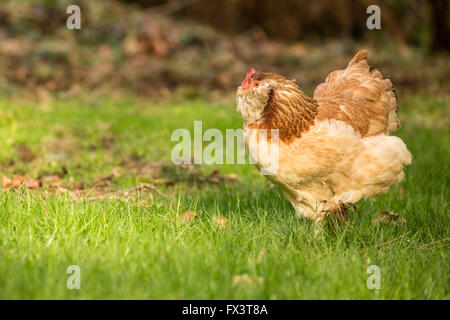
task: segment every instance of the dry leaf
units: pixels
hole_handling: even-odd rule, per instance
[[[120,176],[121,168],[119,167],[114,167],[111,172],[112,174],[112,176],[116,177]]]
[[[256,280],[259,284],[263,284],[264,282],[264,278],[260,277],[254,278],[256,277],[251,277],[250,275],[246,274],[242,274],[240,275],[234,275],[232,279],[232,284],[235,286],[243,284],[244,285],[252,285]]]
[[[14,176],[10,179],[9,177],[5,176],[4,175],[2,182],[2,187],[7,189],[10,188],[19,188],[23,183],[23,178],[20,176]]]
[[[138,190],[141,191],[151,191],[159,195],[161,195],[160,191],[159,191],[153,183],[139,183],[138,186]]]
[[[23,183],[23,177],[19,176],[13,176],[12,181],[12,188],[17,188],[21,187],[21,186]]]
[[[396,213],[384,210],[382,210],[378,213],[379,217],[377,218],[377,222],[385,224],[393,223],[394,224],[402,224],[406,222],[407,221],[403,218],[402,218]]]
[[[26,187],[31,189],[32,188],[37,188],[40,186],[40,182],[36,179],[34,179],[28,176],[23,177],[21,176],[14,176],[11,178],[4,176],[2,179],[2,188],[7,189],[13,188],[13,189],[17,188]]]
[[[11,188],[13,184],[13,182],[9,177],[5,176],[2,179],[2,188]]]
[[[264,257],[265,253],[265,250],[263,249],[262,248],[258,255],[257,260],[258,263],[262,261]]]
[[[212,183],[219,184],[227,182],[233,182],[237,180],[237,178],[236,174],[232,173],[225,176],[218,170],[216,169],[211,173],[207,179],[208,182]]]
[[[189,211],[184,212],[183,217],[182,217],[184,222],[189,223],[193,222],[196,217],[198,214],[198,213],[191,210],[187,210]]]
[[[213,217],[213,225],[216,227],[221,228],[225,228],[227,225],[228,224],[228,220],[224,217],[222,216],[218,216],[220,217]]]
[[[60,188],[60,178],[58,175],[54,174],[50,175],[47,175],[41,178],[40,180],[42,185],[48,186],[52,188]]]
[[[39,188],[40,186],[39,180],[31,178],[28,176],[26,176],[25,179],[25,183],[26,187],[30,188]]]

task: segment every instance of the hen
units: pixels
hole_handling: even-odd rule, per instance
[[[369,66],[367,62],[367,54],[364,50],[357,53],[344,70],[338,70],[329,74],[324,82],[315,89],[314,98],[310,98],[302,92],[295,81],[273,73],[256,72],[252,68],[237,91],[237,109],[244,119],[244,138],[251,157],[259,168],[273,167],[272,159],[276,159],[276,166],[267,177],[275,183],[279,185],[299,216],[304,216],[320,222],[328,214],[333,214],[345,220],[348,207],[362,198],[372,197],[387,192],[392,185],[403,180],[403,166],[411,163],[412,157],[403,141],[398,137],[388,135],[401,127],[397,115],[399,109],[395,91],[390,79],[384,79],[380,71]]]

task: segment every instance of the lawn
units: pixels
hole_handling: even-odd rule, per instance
[[[40,183],[40,187],[30,188],[16,187],[2,188],[0,195],[0,299],[376,299],[450,299],[449,212],[450,147],[449,118],[450,96],[430,97],[412,95],[401,97],[401,118],[403,126],[397,133],[406,143],[414,158],[412,165],[406,169],[405,180],[385,195],[359,202],[359,215],[353,211],[348,225],[337,228],[326,228],[321,236],[314,236],[314,225],[308,220],[294,217],[294,211],[278,189],[263,178],[252,165],[174,166],[169,155],[176,142],[170,141],[171,133],[178,128],[193,129],[193,120],[203,120],[203,128],[241,128],[242,122],[232,101],[221,103],[175,100],[157,102],[133,97],[107,98],[100,97],[50,98],[40,101],[16,98],[0,98],[0,177],[31,179]],[[75,264],[81,269],[81,289],[69,290],[66,284],[67,268]],[[381,275],[381,289],[369,289],[367,267],[377,265]],[[396,223],[381,223],[377,220],[380,210],[387,210],[400,215]]]

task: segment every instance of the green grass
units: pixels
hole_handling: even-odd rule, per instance
[[[326,229],[322,237],[314,237],[314,226],[309,220],[294,218],[294,211],[278,189],[272,186],[250,165],[199,166],[197,176],[176,180],[173,186],[154,180],[162,195],[143,191],[126,198],[89,200],[89,195],[73,197],[67,192],[58,194],[50,190],[3,190],[0,194],[0,299],[167,299],[449,299],[450,265],[448,242],[423,245],[449,237],[450,218],[448,201],[450,142],[448,123],[450,98],[411,96],[403,99],[401,106],[403,128],[398,132],[414,156],[414,163],[407,168],[405,180],[385,195],[359,202],[360,216],[352,215],[348,226],[337,231]],[[242,123],[232,104],[220,105],[205,102],[155,103],[131,98],[118,100],[78,98],[57,100],[48,104],[2,98],[0,102],[0,176],[27,175],[35,178],[56,172],[66,171],[61,183],[70,190],[77,182],[92,183],[132,159],[170,164],[170,152],[175,142],[170,142],[170,133],[177,128],[193,129],[193,120],[203,120],[203,128],[240,128]],[[122,190],[153,179],[122,169],[112,180],[112,188]],[[200,183],[194,177],[206,177],[216,167],[223,175],[236,172],[238,180],[222,184]],[[69,290],[66,286],[66,270],[71,264],[81,267],[81,290]],[[381,290],[369,290],[365,284],[370,275],[365,272],[369,265],[379,265],[381,272]],[[400,225],[376,223],[379,210],[388,210],[398,213],[407,222]],[[186,210],[202,211],[193,222],[187,223],[181,218]],[[17,147],[25,145],[34,156],[26,162]],[[227,218],[227,224],[222,229],[214,223],[214,216]],[[249,280],[236,281],[238,275],[247,275]],[[167,174],[176,179],[178,175],[175,169]],[[372,247],[403,236],[378,248]]]

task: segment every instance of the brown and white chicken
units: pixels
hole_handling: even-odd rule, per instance
[[[310,98],[302,92],[296,82],[278,74],[250,71],[237,91],[237,109],[244,119],[244,138],[250,154],[259,168],[265,168],[268,164],[269,154],[277,153],[277,168],[267,176],[270,180],[279,185],[299,216],[304,216],[320,222],[328,214],[335,213],[342,217],[347,211],[347,207],[354,204],[362,198],[372,197],[387,192],[392,185],[403,180],[403,166],[411,163],[412,157],[403,141],[390,133],[399,129],[400,125],[397,115],[399,109],[395,91],[390,79],[384,79],[380,71],[367,65],[367,51],[359,51],[344,70],[338,70],[329,74],[324,82],[315,89],[314,98]]]

